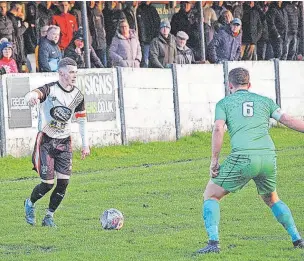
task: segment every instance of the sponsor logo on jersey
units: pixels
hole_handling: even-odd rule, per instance
[[[55,106],[57,107],[53,107],[50,111],[50,115],[56,120],[62,121],[64,122],[68,121],[71,117],[72,113],[71,109],[68,108],[63,106]]]

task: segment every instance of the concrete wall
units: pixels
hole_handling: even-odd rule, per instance
[[[118,69],[96,69],[80,70],[80,74],[85,75],[100,72],[112,72],[115,89],[115,96],[116,116],[114,120],[108,121],[88,122],[90,144],[94,146],[104,146],[118,144],[122,144],[122,137],[126,136],[126,143],[134,141],[141,141],[145,142],[154,141],[175,140],[177,136],[177,130],[180,129],[180,136],[188,135],[195,131],[202,131],[211,130],[214,119],[214,111],[216,102],[225,97],[225,73],[233,68],[241,66],[249,69],[251,74],[252,92],[267,96],[275,100],[280,98],[283,111],[304,119],[304,62],[279,62],[279,73],[275,74],[274,61],[247,62],[230,62],[226,65],[176,65],[176,71],[168,69],[121,68],[121,82],[117,79]],[[37,109],[32,109],[32,127],[9,129],[8,124],[9,115],[8,111],[6,82],[12,77],[20,77],[29,80],[31,90],[45,83],[59,79],[57,73],[38,73],[36,74],[19,74],[2,76],[2,81],[5,133],[5,145],[6,153],[17,157],[30,154],[33,148],[37,129]],[[81,142],[77,123],[72,123],[72,130],[73,143],[76,147],[80,146]],[[175,95],[173,83],[173,79],[177,79],[176,86],[178,93],[178,99],[179,111],[175,111],[174,103]],[[125,128],[122,128],[122,123],[125,123]],[[121,89],[122,96],[118,95]],[[279,77],[276,82],[276,75]]]
[[[281,61],[279,67],[280,65],[280,79],[281,101],[281,106],[284,111],[299,118],[304,118],[304,62],[295,62]]]
[[[223,65],[213,65],[204,64],[200,65],[177,65],[177,77],[179,101],[180,114],[181,136],[188,135],[194,131],[206,131],[211,129],[214,119],[214,111],[216,102],[225,97],[225,91],[223,69]]]
[[[124,108],[126,127],[126,133],[127,141],[143,141],[145,142],[159,140],[175,140],[175,121],[173,100],[172,79],[172,74],[170,69],[122,68]]]

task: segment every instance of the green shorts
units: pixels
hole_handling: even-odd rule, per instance
[[[259,194],[261,195],[270,193],[276,190],[276,155],[240,155],[230,154],[224,162],[220,167],[220,171],[218,176],[211,179],[214,183],[222,187],[226,190],[230,192],[235,192],[241,189],[252,179],[253,179],[256,185]]]

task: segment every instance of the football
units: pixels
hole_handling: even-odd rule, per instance
[[[124,217],[122,213],[118,210],[114,208],[110,208],[112,209],[105,210],[100,217],[100,222],[103,228],[106,229],[113,230],[117,230],[121,229],[124,223]]]

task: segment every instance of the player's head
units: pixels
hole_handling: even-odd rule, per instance
[[[71,86],[75,86],[76,82],[77,70],[77,63],[72,59],[67,57],[60,60],[60,61],[58,65],[59,80],[63,87]]]
[[[241,89],[248,89],[251,87],[249,71],[241,67],[237,67],[239,68],[232,69],[229,73],[228,79],[229,83],[229,88],[231,93],[234,93],[236,90]]]

